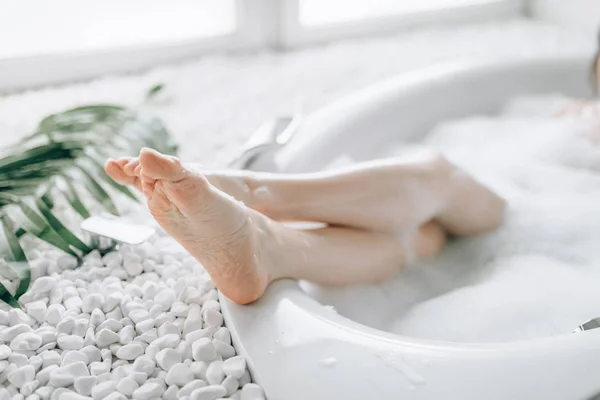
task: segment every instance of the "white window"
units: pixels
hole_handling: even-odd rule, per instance
[[[209,51],[233,51],[274,47],[284,49],[348,37],[384,33],[415,25],[451,21],[471,21],[483,18],[494,18],[521,13],[522,0],[101,0],[1,0],[0,5],[0,91],[89,78],[104,74],[141,69],[162,63],[190,58]]]

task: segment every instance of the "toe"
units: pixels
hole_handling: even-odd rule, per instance
[[[187,174],[180,161],[175,157],[162,154],[152,149],[145,148],[141,150],[139,159],[140,161],[142,178],[147,177],[154,180],[160,179],[168,181],[178,181],[184,178]]]
[[[120,160],[109,159],[105,164],[105,171],[112,179],[121,184],[126,185],[132,185],[141,191],[141,183],[139,179],[134,175],[128,174],[125,170],[125,165],[127,165],[128,160],[118,159]]]

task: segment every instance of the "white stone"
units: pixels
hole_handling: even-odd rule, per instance
[[[101,308],[95,308],[91,311],[91,315],[89,321],[90,326],[94,328],[98,326],[106,320],[105,316]]]
[[[49,382],[50,386],[59,387],[66,387],[72,385],[77,377],[84,376],[89,376],[89,372],[85,363],[80,361],[66,366],[57,368],[50,372],[50,377]]]
[[[226,390],[226,395],[230,395],[234,393],[239,387],[239,380],[233,376],[227,376],[223,381],[221,384]]]
[[[193,375],[198,379],[206,380],[206,372],[208,368],[208,363],[203,361],[194,361],[190,366],[191,371],[195,374]]]
[[[227,344],[231,344],[231,336],[228,328],[224,327],[221,327],[214,333],[213,338],[221,341]]]
[[[180,387],[185,385],[194,379],[194,375],[188,367],[181,363],[179,363],[172,366],[169,370],[166,376],[165,381],[167,385],[176,385]]]
[[[85,335],[89,325],[89,320],[84,318],[80,318],[76,320],[75,319],[75,324],[73,329],[72,332],[73,335],[79,336],[83,338]]]
[[[83,338],[75,335],[66,335],[61,337],[58,337],[57,342],[58,346],[63,350],[80,350],[83,346]]]
[[[143,271],[143,265],[139,262],[127,262],[129,263],[124,263],[123,267],[125,271],[126,271],[128,275],[134,277],[141,274]]]
[[[57,265],[62,269],[73,269],[77,267],[78,263],[77,259],[74,257],[66,254],[61,256],[57,259]]]
[[[118,392],[115,392],[110,394],[103,400],[127,400],[127,397],[124,395]]]
[[[58,369],[59,365],[53,364],[46,367],[45,367],[36,374],[36,380],[38,380],[42,386],[46,385],[48,383],[50,375],[53,371]]]
[[[44,318],[47,310],[47,306],[45,302],[41,301],[34,301],[25,305],[28,314],[34,318],[35,318],[38,323],[44,322]]]
[[[96,386],[98,380],[96,376],[82,376],[75,379],[73,384],[76,391],[80,394],[84,396],[90,396],[92,391],[93,387]]]
[[[46,311],[46,314],[43,319],[51,325],[56,326],[61,320],[62,322],[63,315],[65,311],[65,307],[61,304],[51,304]]]
[[[43,363],[42,364],[42,368],[44,368],[50,365],[58,365],[60,364],[62,359],[60,354],[58,352],[54,351],[46,351],[39,356],[42,358]]]
[[[178,387],[173,385],[168,388],[163,394],[162,398],[165,400],[176,400],[179,398],[178,395],[179,390]]]
[[[226,395],[226,390],[223,386],[219,385],[211,385],[204,387],[200,388],[193,391],[190,396],[190,400],[216,400]]]
[[[92,375],[96,376],[101,375],[110,371],[110,367],[108,364],[101,362],[91,362],[89,366],[89,370],[91,374]]]
[[[183,324],[183,328],[182,333],[183,331],[184,336],[191,332],[202,329],[204,321],[203,320],[200,307],[196,305],[192,305],[188,314],[188,315]]]
[[[142,334],[147,332],[152,329],[153,329],[154,325],[154,321],[152,319],[148,319],[140,322],[135,325],[135,329],[137,333],[141,335]]]
[[[119,342],[123,345],[129,344],[133,339],[135,335],[135,330],[133,326],[128,325],[122,328],[119,333]]]
[[[92,388],[92,398],[95,400],[100,400],[105,398],[112,392],[116,389],[117,382],[113,381],[108,381],[106,382],[100,383]]]
[[[119,321],[115,319],[109,318],[106,319],[106,320],[99,325],[96,329],[96,333],[100,332],[101,330],[106,329],[113,332],[118,332],[123,328],[123,324]]]
[[[223,361],[217,360],[211,362],[208,367],[206,372],[206,376],[207,380],[210,385],[216,385],[220,384],[223,380],[225,376],[223,369]]]
[[[0,360],[3,360],[8,358],[12,353],[12,351],[9,346],[2,344],[4,345],[0,345]]]
[[[13,352],[9,358],[8,361],[9,363],[18,366],[16,367],[21,367],[27,365],[28,365],[28,357],[24,354],[21,352]]]
[[[144,353],[144,347],[139,343],[134,342],[123,346],[118,350],[116,355],[119,359],[126,360],[135,360],[136,358]]]
[[[90,398],[71,391],[63,393],[59,396],[57,396],[57,400],[89,400]]]
[[[189,396],[194,390],[207,386],[206,382],[202,380],[198,379],[196,379],[187,384],[179,390],[179,394],[180,398],[185,396]]]
[[[164,392],[165,388],[159,384],[154,382],[148,382],[141,386],[133,392],[132,398],[136,400],[144,400],[152,398],[160,398]]]
[[[100,309],[104,302],[104,296],[100,293],[91,293],[83,300],[81,308],[83,312],[90,313],[95,309]]]
[[[226,376],[232,376],[239,380],[243,375],[246,368],[246,359],[242,356],[235,356],[228,359],[223,362],[223,371]]]
[[[153,328],[145,332],[138,337],[141,340],[149,344],[154,342],[158,337],[156,328]]]
[[[97,362],[101,361],[101,350],[94,346],[88,345],[81,349],[80,352],[86,356],[88,360],[88,363]]]
[[[127,396],[131,396],[135,390],[139,388],[140,386],[133,378],[129,377],[125,377],[119,381],[116,387],[116,390],[123,394]]]
[[[21,367],[20,367],[15,370],[8,375],[8,380],[11,384],[17,388],[21,388],[25,383],[32,381],[35,377],[35,371],[32,365],[26,365]]]
[[[150,318],[148,311],[142,308],[138,308],[140,309],[135,309],[130,312],[129,314],[129,318],[136,324],[142,321],[146,320]]]
[[[39,381],[35,380],[31,381],[29,381],[22,385],[20,392],[23,396],[26,396],[28,400],[29,399],[28,395],[29,396],[33,395],[32,394],[40,385]]]
[[[106,347],[119,341],[119,335],[112,331],[107,328],[100,330],[96,335],[96,342],[97,346],[101,348]]]
[[[265,400],[265,393],[260,386],[255,383],[247,383],[242,389],[242,395],[241,400]]]
[[[61,361],[60,366],[63,367],[67,365],[72,364],[76,362],[83,362],[87,365],[89,361],[88,357],[84,354],[82,352],[73,350],[68,350],[70,351],[64,351],[61,356],[62,360]]]
[[[193,357],[195,361],[203,361],[208,362],[216,359],[217,355],[217,351],[212,341],[208,338],[201,338],[192,343],[192,351]]]
[[[176,298],[174,291],[170,289],[163,289],[157,293],[154,299],[155,303],[159,305],[163,311],[167,311],[170,309]]]
[[[146,382],[148,378],[148,374],[147,374],[144,372],[134,371],[129,373],[129,377],[130,377],[135,380],[138,384],[138,385],[142,385]]]
[[[56,280],[52,277],[48,276],[44,276],[37,279],[33,282],[29,290],[34,293],[46,293],[50,291],[54,287]],[[0,322],[1,324],[1,319]]]
[[[16,336],[10,343],[10,348],[14,351],[29,351],[36,350],[42,345],[42,340],[40,336],[33,332],[25,332]]]
[[[43,363],[43,361],[41,357],[36,355],[37,356],[31,356],[29,359],[28,363],[33,366],[36,372],[40,369]]]
[[[167,334],[155,340],[152,344],[156,346],[161,350],[166,348],[170,348],[175,349],[180,342],[180,336],[177,334],[171,333],[173,334]]]
[[[207,325],[207,326],[211,326],[220,327],[223,323],[223,317],[221,313],[220,312],[210,308],[204,311],[203,316],[204,320]]]
[[[61,333],[66,334],[68,335],[72,333],[75,323],[75,318],[65,317],[64,319],[59,322],[56,326],[56,332],[60,334]]]
[[[17,308],[12,308],[14,309],[9,310],[8,314],[9,320],[9,325],[13,326],[21,324],[25,324],[30,326],[30,327],[35,325],[35,319],[28,315],[22,310]]]
[[[133,370],[146,373],[146,375],[150,375],[153,372],[156,365],[154,361],[150,358],[145,356],[143,356],[136,359],[133,364]]]
[[[227,359],[234,356],[236,352],[235,353],[235,349],[232,346],[217,339],[213,339],[212,342],[215,348],[220,355],[225,359]]]
[[[29,325],[25,324],[19,324],[0,330],[0,340],[3,340],[5,342],[9,342],[13,340],[17,335],[24,333],[33,331]]]
[[[162,369],[166,371],[170,369],[174,364],[181,363],[182,359],[180,354],[172,349],[168,348],[159,351],[156,356],[157,363]]]

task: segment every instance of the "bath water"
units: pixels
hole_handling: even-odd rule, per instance
[[[582,322],[600,315],[600,142],[590,141],[589,134],[600,129],[575,118],[556,118],[552,113],[566,100],[558,97],[531,97],[511,100],[499,116],[477,116],[461,120],[444,122],[424,137],[423,144],[439,149],[452,161],[495,190],[507,200],[509,205],[502,228],[483,236],[453,240],[437,258],[412,265],[393,279],[378,285],[331,289],[304,284],[304,289],[324,304],[333,305],[337,312],[361,323],[406,336],[457,342],[500,342],[524,340],[571,333]]]

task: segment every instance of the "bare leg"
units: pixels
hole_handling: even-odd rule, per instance
[[[444,243],[444,233],[436,223],[426,224],[415,231],[401,236],[342,228],[329,228],[313,231],[302,231],[289,228],[240,203],[216,188],[202,175],[186,169],[177,159],[164,156],[152,150],[143,150],[140,156],[137,181],[131,181],[141,188],[148,201],[149,208],[156,221],[204,266],[219,290],[234,301],[244,304],[258,299],[271,281],[286,277],[309,280],[332,285],[373,282],[387,278],[413,258],[427,257],[438,252]]]
[[[259,173],[244,171],[202,171],[210,182],[218,188],[273,219],[282,221],[291,220],[316,221],[341,226],[395,233],[414,229],[425,221],[436,220],[449,232],[458,235],[475,235],[495,228],[500,224],[505,206],[501,198],[437,154],[430,152],[421,152],[410,158],[395,158],[358,164],[352,167],[330,172],[294,175]],[[135,159],[123,159],[107,163],[107,172],[121,183],[136,184],[135,170],[140,163]]]

